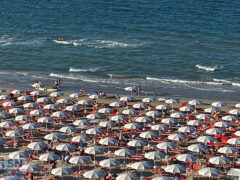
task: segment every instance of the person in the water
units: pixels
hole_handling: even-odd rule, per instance
[[[63,41],[64,39],[60,37],[58,37],[57,40],[59,41]]]

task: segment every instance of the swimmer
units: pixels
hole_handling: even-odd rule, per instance
[[[63,41],[64,39],[60,37],[58,37],[57,40],[59,41]]]

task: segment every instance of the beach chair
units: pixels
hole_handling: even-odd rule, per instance
[[[199,164],[194,164],[193,167],[194,170],[197,171],[200,169]]]
[[[30,179],[31,175],[31,172],[27,172],[25,176],[26,179]]]

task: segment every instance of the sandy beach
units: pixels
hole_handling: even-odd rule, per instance
[[[0,160],[2,164],[1,177],[12,176],[28,179],[124,179],[128,178],[119,176],[130,172],[132,176],[128,179],[160,179],[160,175],[175,179],[206,179],[211,178],[230,179],[234,177],[226,175],[231,168],[238,168],[238,147],[239,141],[231,141],[238,140],[239,120],[238,114],[230,114],[229,110],[236,109],[234,102],[225,104],[216,100],[218,108],[213,106],[213,101],[204,100],[197,105],[191,105],[188,99],[181,98],[180,101],[172,99],[133,96],[134,100],[126,101],[114,96],[102,96],[97,92],[93,94],[87,93],[83,95],[77,92],[74,99],[72,93],[64,92],[43,92],[38,95],[36,90],[25,91],[6,89],[6,92],[2,92],[0,97],[2,110],[1,115],[1,127],[2,131]],[[201,175],[199,171],[205,168],[212,168],[214,172]],[[218,152],[222,147],[233,147],[233,152]],[[214,157],[222,158],[219,165],[209,160]],[[197,138],[207,136],[204,142]],[[47,154],[51,154],[48,159],[42,157]],[[179,165],[180,167],[171,168],[170,165]],[[171,143],[166,147],[162,147],[166,142]],[[199,144],[191,150],[190,146],[194,145]],[[16,161],[12,166],[12,158]],[[124,152],[118,154],[119,149]],[[181,159],[181,155],[185,157],[186,159]],[[206,115],[203,119],[200,115]],[[222,120],[228,116],[228,120]],[[33,164],[34,167],[26,167]],[[9,93],[13,96],[8,97]]]

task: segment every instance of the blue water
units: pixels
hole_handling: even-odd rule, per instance
[[[119,0],[110,1],[106,0],[99,1],[95,0],[43,0],[39,1],[25,0],[20,1],[6,0],[0,0],[0,82],[2,86],[18,84],[29,87],[34,79],[41,79],[48,84],[52,83],[56,77],[61,77],[63,81],[63,89],[72,90],[83,86],[90,89],[121,90],[125,87],[135,84],[142,86],[145,91],[155,92],[159,95],[176,96],[184,96],[206,98],[210,97],[217,98],[227,97],[232,100],[239,96],[240,84],[240,65],[239,61],[240,53],[240,1],[220,0],[190,0],[184,1],[174,0],[170,1],[164,0],[151,1],[141,0],[131,0],[127,1]],[[63,41],[52,41],[61,36]]]

